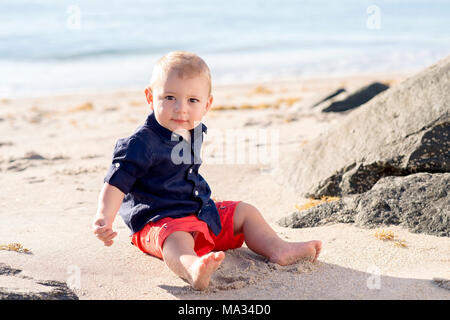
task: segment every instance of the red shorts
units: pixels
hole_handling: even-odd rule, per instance
[[[162,259],[162,250],[165,239],[171,234],[176,231],[194,232],[194,250],[199,257],[212,251],[223,251],[241,247],[244,241],[244,234],[234,235],[234,226],[233,222],[235,207],[241,201],[222,201],[220,202],[214,202],[219,213],[222,226],[221,231],[218,236],[215,236],[204,221],[198,219],[196,215],[192,215],[180,218],[164,218],[157,221],[148,223],[144,228],[132,235],[132,243],[142,251]]]

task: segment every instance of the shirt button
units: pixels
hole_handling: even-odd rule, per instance
[[[116,163],[113,165],[117,168],[119,168],[120,164],[121,163]]]
[[[197,196],[199,192],[197,191],[199,190],[195,190],[194,193],[196,196]]]
[[[193,170],[191,169],[193,168],[189,169],[189,174],[192,174]]]

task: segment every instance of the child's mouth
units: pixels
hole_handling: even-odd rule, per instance
[[[183,124],[183,123],[187,122],[187,120],[183,120],[171,119],[174,121],[179,124]]]

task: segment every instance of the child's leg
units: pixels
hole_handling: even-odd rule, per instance
[[[187,232],[177,231],[168,236],[164,243],[162,251],[164,260],[168,267],[176,274],[190,283],[193,288],[200,290],[207,288],[212,274],[217,270],[226,255],[222,252],[212,252],[200,257],[198,257],[194,250],[194,240],[191,234]]]
[[[321,241],[297,242],[286,242],[280,238],[264,219],[258,209],[251,205],[241,201],[236,207],[234,215],[234,234],[244,233],[245,242],[250,249],[255,252],[266,257],[272,262],[282,265],[286,265],[294,263],[303,258],[308,258],[315,262],[321,250]]]

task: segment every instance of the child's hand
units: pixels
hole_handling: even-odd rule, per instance
[[[117,236],[117,232],[112,231],[112,226],[108,226],[106,223],[104,218],[96,218],[93,223],[92,228],[93,226],[93,231],[99,240],[103,241],[105,246],[110,246],[114,243],[112,239]]]

